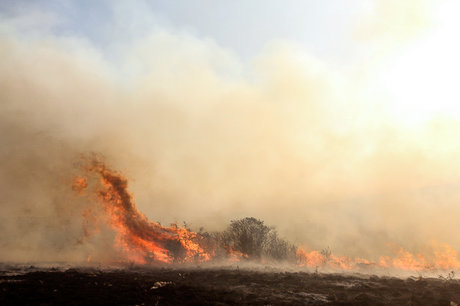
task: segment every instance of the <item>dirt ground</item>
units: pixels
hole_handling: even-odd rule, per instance
[[[348,274],[289,272],[220,268],[192,269],[146,268],[114,269],[82,268],[37,268],[32,266],[19,268],[6,267],[0,268],[0,305],[246,305],[392,305],[457,305],[460,301],[460,279],[411,277],[404,279],[392,277],[381,277],[358,274]]]

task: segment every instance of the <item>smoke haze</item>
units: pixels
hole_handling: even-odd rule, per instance
[[[158,28],[117,49],[116,55],[109,57],[90,42],[81,38],[58,35],[42,28],[31,36],[23,34],[17,20],[4,20],[0,27],[0,233],[0,261],[85,260],[89,253],[103,259],[114,234],[101,227],[101,234],[85,240],[81,215],[89,205],[72,191],[72,179],[79,172],[78,163],[83,153],[96,152],[104,155],[108,163],[129,178],[129,189],[135,197],[138,208],[150,219],[166,224],[185,221],[194,229],[223,230],[230,220],[248,216],[259,218],[276,227],[281,236],[295,243],[318,249],[330,246],[335,253],[373,258],[393,251],[389,244],[420,252],[435,243],[448,243],[456,250],[460,250],[460,238],[455,234],[460,195],[460,169],[458,162],[460,122],[458,116],[449,111],[436,113],[415,124],[406,124],[417,112],[395,112],[392,95],[375,85],[380,69],[404,47],[399,46],[384,52],[386,57],[372,62],[368,58],[352,69],[335,66],[312,55],[301,46],[287,41],[272,41],[249,63],[245,63],[229,50],[187,33]],[[404,40],[420,34],[415,29],[421,19],[416,16],[416,22],[409,24]],[[377,24],[366,32],[377,35],[383,26]],[[383,41],[387,42],[392,33],[385,32]],[[425,106],[414,101],[415,109]]]

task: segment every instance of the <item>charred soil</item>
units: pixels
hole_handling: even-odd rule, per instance
[[[0,305],[228,305],[304,305],[308,304],[317,305],[329,304],[334,305],[456,305],[460,300],[460,281],[453,279],[427,278],[410,278],[406,279],[360,275],[328,274],[299,272],[255,271],[235,269],[181,269],[147,268],[118,269],[114,270],[104,269],[83,268],[62,270],[56,269],[39,269],[31,267],[24,269],[11,268],[0,271]]]

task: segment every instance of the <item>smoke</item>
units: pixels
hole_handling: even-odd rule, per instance
[[[437,114],[415,127],[402,124],[400,115],[386,104],[388,98],[383,91],[374,88],[367,62],[351,71],[325,63],[292,42],[273,41],[249,64],[245,64],[229,51],[206,39],[200,39],[190,34],[157,27],[124,45],[120,41],[115,55],[109,56],[92,42],[80,38],[54,34],[46,28],[27,36],[15,22],[5,19],[0,27],[0,189],[0,260],[83,260],[90,254],[102,255],[112,248],[113,233],[103,228],[96,238],[85,241],[81,215],[90,205],[72,192],[72,179],[78,172],[77,163],[82,153],[97,152],[130,179],[129,187],[139,208],[149,219],[166,224],[185,221],[194,229],[223,230],[231,220],[248,216],[259,218],[276,227],[281,236],[295,243],[318,249],[330,246],[335,253],[366,257],[376,257],[391,251],[390,243],[415,251],[422,251],[432,240],[450,244],[460,250],[460,241],[455,232],[459,193],[458,141],[459,119],[448,114]]]

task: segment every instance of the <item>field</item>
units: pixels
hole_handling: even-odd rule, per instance
[[[32,266],[25,267],[3,265],[0,272],[0,305],[231,305],[351,305],[456,305],[460,300],[460,280],[444,277],[415,277],[401,278],[350,273],[346,274],[310,272],[281,272],[268,267],[255,270],[242,269],[237,266],[221,268],[147,268],[143,267],[119,268],[69,268],[57,267],[39,268]]]

